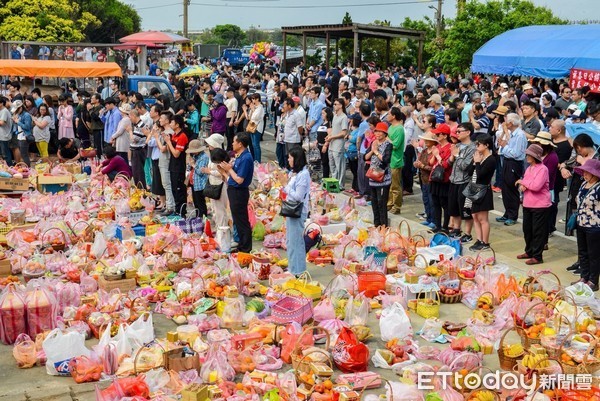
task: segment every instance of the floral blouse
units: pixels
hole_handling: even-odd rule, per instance
[[[600,231],[600,183],[596,183],[590,188],[585,188],[585,181],[579,191],[577,199],[578,206],[577,215],[577,224],[578,228],[595,231]]]

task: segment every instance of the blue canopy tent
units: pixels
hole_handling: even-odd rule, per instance
[[[526,76],[546,78],[561,78],[569,76],[570,68],[576,68],[600,71],[600,29],[600,24],[589,25],[564,25],[530,26],[508,31],[490,40],[474,53],[471,69],[472,73],[479,73]]]

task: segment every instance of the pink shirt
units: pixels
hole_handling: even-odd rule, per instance
[[[530,208],[546,208],[551,206],[551,196],[549,188],[549,175],[547,167],[541,163],[528,167],[522,180],[522,185],[526,187],[523,196],[523,207]]]
[[[369,88],[373,91],[375,91],[377,88],[376,80],[380,78],[381,76],[378,74],[374,72],[368,75],[368,82]]]

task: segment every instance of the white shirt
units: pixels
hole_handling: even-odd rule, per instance
[[[135,71],[135,61],[133,56],[130,56],[127,60],[127,67],[128,71]]]
[[[84,61],[89,62],[93,62],[92,49],[93,48],[87,47],[83,49],[84,57]]]
[[[296,110],[296,114],[299,122],[299,125],[304,127],[306,124],[306,118],[307,114],[303,107],[300,105],[294,110]]]
[[[267,98],[270,99],[272,99],[274,94],[274,90],[275,82],[272,78],[267,84],[266,89]]]
[[[353,80],[347,75],[341,78],[340,77],[340,82],[347,82],[348,84],[348,88],[352,88],[353,86]]]
[[[227,108],[227,118],[233,118],[237,115],[238,103],[237,99],[233,96],[232,98],[224,100],[224,103]]]

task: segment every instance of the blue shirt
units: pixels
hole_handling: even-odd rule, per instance
[[[433,114],[436,118],[436,124],[446,123],[445,122],[445,109],[442,105],[438,110],[431,109],[431,114]]]
[[[360,154],[364,155],[368,152],[365,146],[365,144],[364,137],[366,132],[369,128],[369,123],[365,120],[363,120],[359,126],[358,128],[358,132],[357,136],[360,138],[361,142],[360,150]]]
[[[193,187],[194,191],[201,191],[205,188],[208,178],[208,174],[203,173],[200,169],[207,167],[209,162],[209,155],[205,152],[201,152],[196,156],[194,170],[193,183]]]
[[[38,98],[34,100],[35,105],[38,109],[39,107],[43,102],[43,99],[40,97],[38,97]]]
[[[234,162],[233,169],[236,173],[236,174],[244,179],[243,184],[238,184],[233,178],[229,177],[228,182],[228,186],[232,187],[241,188],[248,188],[252,181],[254,168],[254,161],[248,149],[246,149],[236,158]]]
[[[151,159],[154,160],[158,160],[161,154],[161,152],[159,148],[155,138],[153,136],[148,142],[148,146],[151,152]]]
[[[356,143],[359,136],[359,132],[360,128],[355,128],[350,134],[348,140],[347,138],[348,143],[348,147],[346,151],[346,157],[354,157],[357,155],[358,151],[357,146],[356,148]]]
[[[115,107],[113,110],[109,111],[102,116],[101,119],[104,123],[104,141],[108,143],[111,139],[113,135],[116,131],[119,123],[122,118],[120,111]]]
[[[11,59],[21,59],[21,54],[17,49],[13,49],[15,50],[12,50],[10,54],[11,54]]]
[[[309,207],[309,197],[311,181],[310,172],[306,166],[298,174],[290,173],[290,179],[284,190],[287,196],[287,200],[299,202],[303,202],[303,214],[307,215]]]
[[[321,116],[322,111],[325,107],[325,104],[319,100],[317,100],[313,102],[312,101],[309,110],[308,117],[308,121],[314,122],[310,131],[310,133],[316,133],[317,129],[322,123],[322,114]]]
[[[156,71],[158,67],[157,64],[153,63],[151,63],[149,67],[149,75],[152,76],[156,76]]]
[[[528,142],[525,133],[521,128],[517,128],[516,130],[512,132],[506,146],[502,149],[502,155],[506,158],[513,159],[519,161],[525,161],[525,152],[528,146]]]

